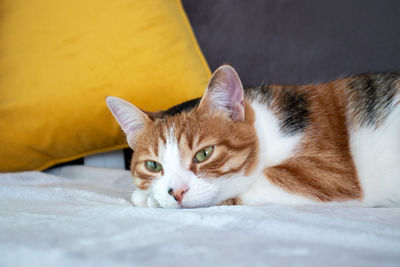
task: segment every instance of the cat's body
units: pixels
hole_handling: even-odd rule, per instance
[[[335,203],[371,206],[383,206],[400,205],[400,74],[380,74],[356,76],[318,85],[292,86],[264,86],[243,90],[239,79],[232,67],[224,66],[215,72],[206,92],[201,101],[194,100],[159,113],[144,113],[128,103],[115,98],[108,98],[108,105],[128,136],[128,141],[134,150],[131,169],[138,189],[131,198],[135,205],[155,207],[195,207],[215,205],[221,202],[248,205],[259,205],[267,203],[279,203],[292,205],[317,203]]]

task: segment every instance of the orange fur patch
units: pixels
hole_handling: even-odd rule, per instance
[[[362,195],[361,189],[357,177],[357,173],[350,153],[348,132],[346,126],[347,121],[345,116],[347,103],[345,91],[347,84],[347,80],[340,80],[329,83],[320,85],[310,85],[295,87],[291,90],[296,90],[309,96],[309,113],[310,125],[306,127],[300,147],[296,150],[295,155],[281,164],[265,169],[264,173],[271,182],[279,186],[288,192],[295,193],[308,197],[323,201],[343,201],[353,199],[360,199]]]
[[[204,107],[199,107],[189,112],[184,112],[172,117],[155,117],[153,122],[148,123],[137,139],[131,163],[131,171],[134,177],[139,178],[143,182],[139,183],[141,189],[148,189],[152,179],[155,179],[163,173],[153,173],[147,170],[144,165],[144,160],[149,160],[158,161],[159,146],[166,143],[167,136],[171,133],[177,141],[181,155],[181,165],[185,168],[191,171],[200,177],[207,178],[215,178],[232,173],[242,172],[246,175],[250,174],[257,162],[258,142],[254,127],[254,112],[247,103],[244,108],[246,116],[244,122],[234,122],[224,114],[204,110]],[[196,153],[200,150],[210,146],[214,146],[214,150],[211,156],[203,162],[195,163],[193,159]],[[173,129],[172,133],[169,129]]]

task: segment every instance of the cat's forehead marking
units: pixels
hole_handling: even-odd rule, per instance
[[[172,173],[180,170],[181,168],[181,157],[179,147],[176,136],[174,134],[174,125],[173,125],[164,133],[166,134],[165,138],[166,142],[165,143],[161,142],[159,145],[159,153],[160,160],[163,165],[163,170],[164,168],[165,173]]]

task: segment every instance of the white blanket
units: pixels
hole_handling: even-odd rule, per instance
[[[28,172],[0,175],[0,266],[114,266],[172,266],[176,267],[209,266],[367,266],[400,266],[400,208],[372,208],[309,206],[292,207],[277,205],[268,205],[261,207],[227,206],[181,210],[134,208],[129,201],[133,186],[129,172],[80,166],[58,168],[46,173],[38,172]]]

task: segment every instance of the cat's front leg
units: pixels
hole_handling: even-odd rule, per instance
[[[141,207],[158,208],[160,207],[159,203],[154,198],[149,190],[145,190],[137,189],[132,193],[131,200],[131,202],[137,207]]]

